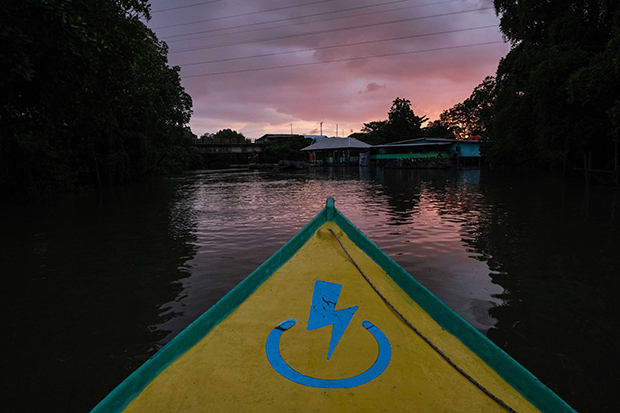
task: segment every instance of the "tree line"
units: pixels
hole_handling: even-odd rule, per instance
[[[167,60],[168,47],[141,21],[150,19],[149,0],[5,0],[0,15],[0,150],[0,194],[5,197],[19,194],[72,189],[81,186],[103,186],[143,179],[163,171],[184,168],[198,156],[190,147],[194,137],[187,125],[192,113],[192,100],[180,84],[179,67],[169,67]]]
[[[584,156],[594,161],[594,166],[603,169],[614,168],[614,143],[617,139],[620,126],[620,33],[620,3],[615,0],[494,0],[495,9],[500,16],[500,29],[512,47],[506,57],[501,60],[496,73],[493,116],[483,148],[489,159],[504,162],[531,163],[550,165],[582,165]]]
[[[214,133],[205,133],[198,138],[197,142],[205,144],[247,144],[252,143],[250,139],[245,137],[242,133],[237,132],[230,129],[224,129]]]
[[[373,144],[392,142],[424,136],[462,139],[471,135],[481,135],[481,150],[488,161],[515,164],[529,164],[556,167],[583,166],[586,158],[588,167],[611,170],[616,164],[616,149],[620,128],[620,2],[611,0],[494,0],[495,9],[500,18],[500,28],[505,38],[511,45],[511,50],[499,63],[495,76],[488,76],[473,91],[470,97],[442,113],[439,119],[420,126],[427,118],[414,115],[407,99],[398,98],[394,101],[387,120],[364,123],[363,134],[355,135]]]
[[[449,109],[443,112],[438,120],[428,122],[427,126],[421,126],[429,119],[425,116],[416,116],[411,107],[411,103],[408,99],[397,97],[393,102],[388,114],[388,120],[374,121],[363,124],[362,133],[356,133],[351,136],[370,144],[375,145],[390,143],[423,137],[458,139],[467,139],[472,135],[479,135],[485,132],[491,115],[491,109],[489,85],[494,85],[494,77],[487,77],[484,82],[475,89],[471,97]]]
[[[203,162],[202,166],[208,168],[216,168],[225,167],[231,164],[246,164],[249,162],[257,164],[272,164],[277,163],[282,160],[301,161],[306,160],[307,155],[299,150],[311,144],[313,140],[300,135],[292,135],[284,140],[279,140],[265,144],[262,152],[256,156],[250,157],[246,154],[207,154],[203,155]],[[197,143],[210,144],[251,144],[251,139],[245,137],[242,133],[229,129],[224,129],[214,133],[205,133],[196,140]]]

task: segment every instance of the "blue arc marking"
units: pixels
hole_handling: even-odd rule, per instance
[[[289,366],[284,360],[281,355],[279,345],[280,339],[283,333],[292,327],[298,321],[295,319],[288,319],[281,323],[272,330],[267,338],[266,347],[267,358],[274,369],[282,376],[296,383],[310,387],[340,389],[360,386],[373,380],[383,373],[389,365],[391,358],[391,346],[389,341],[382,331],[369,321],[363,321],[362,325],[373,335],[379,346],[379,353],[375,362],[368,370],[356,376],[342,379],[321,379],[307,376],[300,373]]]

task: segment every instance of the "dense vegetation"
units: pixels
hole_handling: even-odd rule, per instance
[[[284,160],[293,161],[303,161],[307,160],[307,154],[301,151],[301,149],[311,144],[313,140],[300,135],[292,135],[283,140],[277,140],[265,143],[262,152],[255,154],[251,152],[243,153],[208,153],[202,154],[202,166],[206,168],[223,168],[238,164],[274,164]],[[251,144],[251,140],[245,137],[242,133],[229,129],[224,129],[214,133],[205,133],[196,141],[203,144]]]
[[[489,77],[475,89],[470,98],[443,113],[438,123],[457,133],[470,133],[483,134],[482,150],[488,160],[494,162],[556,166],[584,166],[585,159],[594,168],[611,170],[615,165],[615,147],[620,129],[620,2],[611,0],[495,0],[494,4],[501,21],[500,28],[512,47],[507,56],[500,61],[495,78]]]
[[[532,161],[540,163],[560,163],[566,159],[570,164],[577,164],[585,152],[593,153],[594,161],[600,168],[609,168],[613,151],[612,139],[617,139],[620,125],[620,102],[618,92],[620,88],[620,4],[613,0],[556,0],[550,1],[528,0],[494,0],[495,7],[501,18],[500,28],[513,48],[500,63],[497,72],[495,111],[492,133],[489,137],[486,152],[490,158],[499,160]]]
[[[167,48],[141,20],[150,18],[148,0],[6,0],[3,4],[0,20],[0,145],[0,192],[1,196],[70,189],[80,186],[102,186],[140,179],[168,168],[181,168],[196,158],[189,145],[194,139],[187,125],[191,115],[191,99],[181,86],[178,67],[169,67],[167,63]]]
[[[442,126],[454,136],[459,139],[465,139],[471,135],[479,135],[483,134],[490,129],[492,123],[495,97],[495,91],[496,83],[495,78],[491,76],[487,76],[483,82],[475,88],[470,97],[463,102],[456,105],[442,113],[439,120],[428,126],[437,129]]]
[[[216,169],[230,167],[231,165],[246,164],[254,160],[255,156],[251,153],[205,153],[201,154],[201,161],[199,167],[210,169]],[[198,138],[195,142],[202,144],[250,144],[251,140],[245,137],[243,134],[228,128],[219,131],[215,133],[205,133]]]
[[[493,90],[495,83],[493,77],[487,77],[484,82],[475,89],[470,98],[448,110],[442,113],[439,120],[431,121],[425,127],[421,125],[429,119],[425,116],[417,116],[413,111],[409,100],[398,97],[394,100],[391,108],[388,113],[388,120],[365,123],[361,133],[356,133],[349,135],[372,145],[376,145],[401,141],[423,137],[429,137],[455,139],[465,139],[470,135],[477,135],[485,131],[492,116]]]
[[[241,133],[234,131],[230,129],[224,129],[214,133],[205,133],[201,135],[198,142],[205,144],[250,144],[251,140],[247,138]]]
[[[299,135],[294,135],[284,141],[279,141],[268,143],[265,147],[262,153],[258,157],[257,162],[262,163],[276,163],[282,160],[297,161],[306,161],[308,156],[306,152],[302,152],[301,149],[312,144],[312,140]]]

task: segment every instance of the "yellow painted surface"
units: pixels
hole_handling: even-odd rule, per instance
[[[424,334],[470,375],[520,413],[538,411],[459,341],[440,327],[369,258],[350,241],[334,223],[328,221],[295,256],[271,277],[251,296],[202,340],[163,371],[124,411],[129,412],[390,412],[501,412],[506,411],[464,378],[390,310],[366,282],[350,261],[327,228],[333,228],[349,252],[381,292]],[[265,349],[266,338],[273,328],[288,318],[296,318],[298,323],[282,335],[280,346],[283,358],[292,367],[303,374],[317,378],[334,379],[354,376],[368,369],[377,357],[378,347],[372,335],[360,325],[362,321],[369,320],[383,331],[391,343],[392,357],[388,368],[377,378],[361,386],[345,389],[323,389],[307,387],[290,381],[276,373],[267,359]],[[357,305],[358,309],[329,361],[327,355],[332,326],[310,331],[306,329],[315,280],[342,284],[342,290],[335,310]]]

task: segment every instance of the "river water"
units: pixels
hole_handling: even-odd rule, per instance
[[[286,173],[239,170],[197,172],[145,185],[116,188],[100,193],[60,196],[46,202],[0,208],[0,244],[3,350],[1,363],[0,410],[4,412],[44,411],[87,412],[121,381],[267,259],[321,210],[327,197],[335,197],[336,207],[392,258],[455,311],[520,362],[580,412],[615,411],[615,395],[620,383],[620,332],[616,307],[620,270],[620,193],[608,188],[589,188],[551,174],[481,170],[400,170],[335,168]]]

